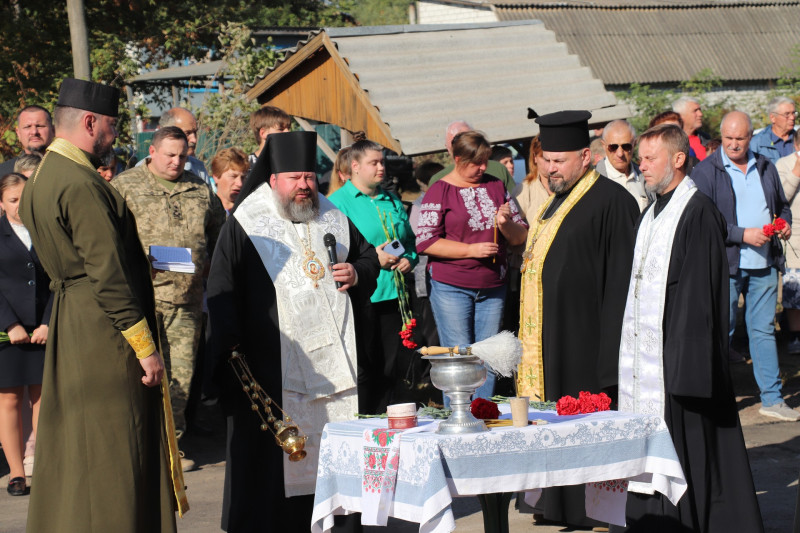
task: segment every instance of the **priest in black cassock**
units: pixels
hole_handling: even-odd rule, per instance
[[[361,319],[376,285],[379,265],[375,249],[324,196],[318,194],[315,170],[316,134],[310,131],[272,134],[245,183],[234,210],[220,233],[208,280],[208,367],[220,389],[220,400],[228,422],[226,475],[224,488],[222,528],[228,532],[305,531],[310,529],[321,433],[325,422],[350,419],[358,412],[357,377],[357,342]],[[308,437],[305,459],[291,463],[270,432],[260,430],[261,420],[251,409],[250,401],[227,361],[233,349],[243,354],[256,380]],[[334,235],[338,263],[330,266],[323,237]],[[339,528],[360,529],[360,515],[336,518]]]
[[[530,226],[526,250],[523,256],[519,335],[523,348],[517,383],[518,395],[528,396],[533,400],[556,401],[564,395],[578,396],[581,391],[605,392],[615,399],[617,382],[619,339],[634,240],[634,226],[640,212],[636,202],[622,186],[598,174],[591,166],[588,125],[589,111],[562,111],[537,118],[546,171],[554,194],[529,221]],[[535,512],[542,512],[546,520],[578,527],[601,526],[599,522],[587,518],[585,512],[585,488],[581,486],[545,489]]]
[[[619,366],[619,410],[664,417],[687,481],[687,491],[676,506],[646,483],[629,483],[625,528],[615,526],[612,531],[659,533],[692,533],[764,532],[728,369],[728,267],[725,244],[726,222],[709,198],[698,191],[692,180],[684,174],[689,151],[689,139],[676,125],[663,124],[646,131],[639,139],[639,156],[648,194],[656,193],[657,199],[640,218],[622,332]]]

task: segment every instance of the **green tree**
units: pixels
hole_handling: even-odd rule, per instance
[[[226,147],[237,146],[249,153],[256,149],[255,139],[249,129],[249,114],[260,107],[256,101],[248,101],[245,96],[248,86],[270,66],[274,63],[277,55],[273,48],[257,48],[249,28],[241,23],[228,23],[222,25],[218,39],[225,67],[225,90],[209,94],[201,105],[193,109],[200,125],[201,133],[197,148],[197,158],[209,162],[218,150]]]
[[[358,25],[363,26],[388,25],[401,25],[409,23],[409,5],[414,2],[407,0],[343,0],[339,5],[340,9],[349,13]]]
[[[126,79],[144,69],[162,68],[184,58],[215,59],[222,55],[217,41],[220,23],[240,23],[255,26],[293,25],[298,26],[339,25],[348,23],[338,6],[321,0],[267,0],[257,3],[240,0],[208,0],[204,2],[162,2],[158,0],[94,0],[85,3],[93,79],[121,87]],[[65,0],[0,0],[0,152],[5,158],[17,151],[13,125],[16,113],[23,105],[38,104],[52,109],[61,80],[72,75],[69,30]],[[122,114],[121,132],[127,131],[127,107],[123,97],[120,110]]]
[[[672,108],[672,103],[681,96],[692,96],[698,99],[703,107],[703,129],[710,132],[717,131],[722,117],[728,110],[728,101],[724,100],[711,104],[707,101],[706,94],[713,89],[722,86],[722,79],[714,75],[712,69],[703,69],[689,79],[682,82],[678,85],[678,90],[666,89],[654,89],[650,85],[632,84],[628,91],[622,91],[615,93],[618,99],[631,105],[634,109],[636,114],[629,119],[639,133],[646,130],[651,119],[656,115]]]

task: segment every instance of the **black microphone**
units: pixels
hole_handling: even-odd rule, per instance
[[[323,238],[323,243],[326,248],[328,254],[329,262],[329,266],[332,276],[333,274],[333,265],[338,263],[336,251],[336,239],[334,235],[330,233],[326,233]],[[338,281],[335,281],[337,290],[342,287],[342,283]]]

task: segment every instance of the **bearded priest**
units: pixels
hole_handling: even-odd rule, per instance
[[[380,268],[375,250],[341,212],[319,193],[315,170],[316,132],[291,132],[270,135],[239,196],[233,212],[223,227],[214,253],[208,283],[208,366],[220,391],[220,400],[228,422],[227,458],[223,502],[222,528],[229,532],[289,531],[310,529],[321,433],[326,422],[350,419],[358,412],[357,359],[360,318],[366,311]],[[262,423],[227,360],[234,349],[244,355],[254,378],[308,438],[305,447],[308,457],[292,463],[269,431],[259,429]],[[360,528],[360,516],[337,517],[337,524],[353,530]],[[329,233],[335,237],[336,264],[330,265],[325,241],[330,241]]]
[[[648,194],[655,194],[658,198],[643,214],[639,224],[622,331],[619,366],[619,410],[661,416],[667,424],[687,481],[687,490],[676,507],[647,483],[629,483],[626,528],[613,527],[612,531],[646,532],[650,533],[688,531],[703,533],[736,531],[763,532],[763,527],[737,410],[728,365],[728,266],[725,244],[726,222],[711,200],[699,191],[685,172],[690,140],[680,127],[664,123],[645,132],[639,139],[639,156]]]
[[[619,339],[634,240],[634,226],[639,214],[638,204],[624,187],[600,175],[591,168],[588,123],[591,114],[587,111],[563,111],[537,117],[545,169],[553,195],[529,221],[530,226],[526,248],[523,258],[519,334],[524,349],[517,380],[518,394],[537,400],[556,401],[564,395],[578,396],[581,391],[605,392],[615,399],[617,386]],[[602,526],[599,522],[587,518],[585,514],[585,488],[581,486],[546,489],[535,512],[542,511],[546,520],[575,527]]]

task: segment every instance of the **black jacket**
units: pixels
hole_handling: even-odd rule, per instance
[[[49,323],[53,299],[49,286],[50,280],[42,267],[34,250],[27,250],[12,228],[6,216],[0,218],[0,331],[7,331],[9,327],[19,321],[30,334],[37,326]]]

